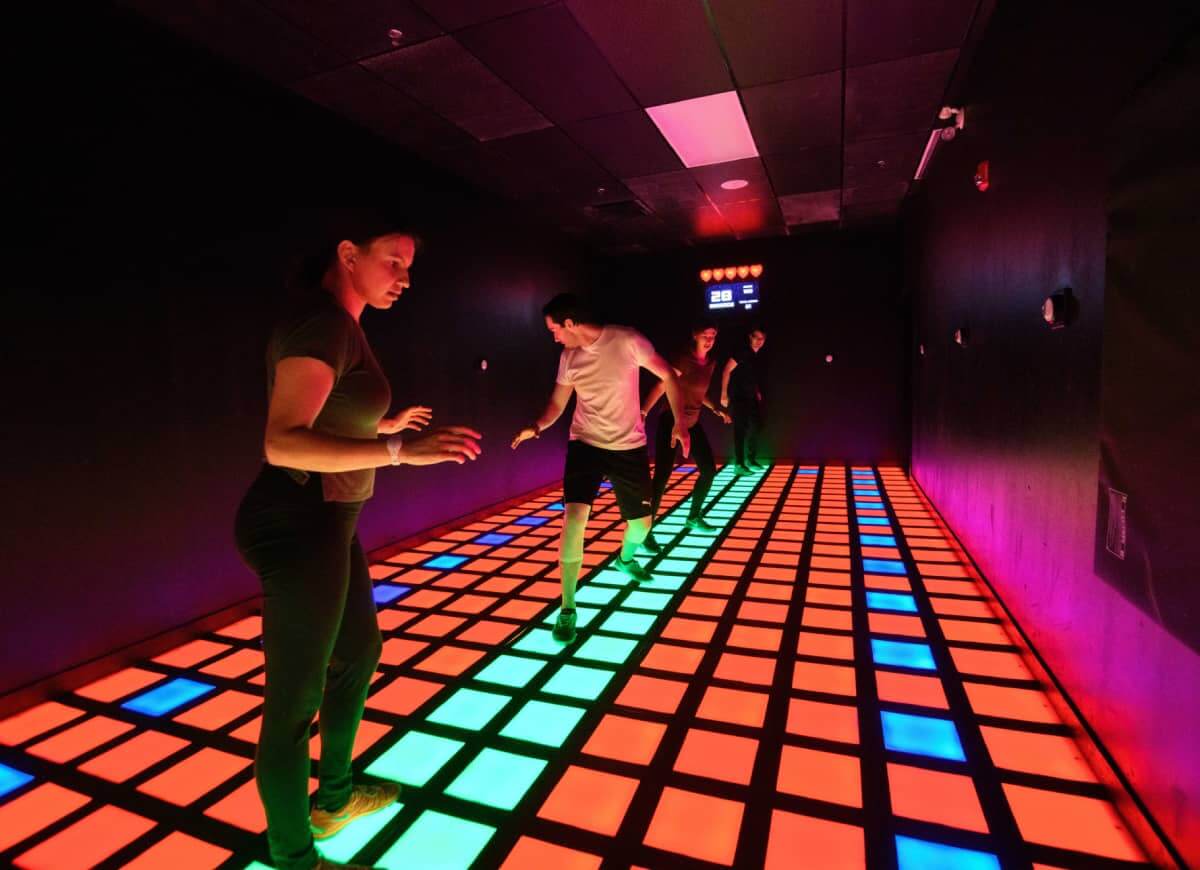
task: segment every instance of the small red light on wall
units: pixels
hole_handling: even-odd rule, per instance
[[[704,269],[699,272],[701,281],[705,282],[709,282],[712,278],[713,274],[711,269]]]
[[[824,360],[827,364],[831,364],[833,362],[834,358],[833,354],[825,354]]]
[[[974,184],[980,192],[985,192],[990,188],[989,161],[984,160],[980,162],[977,166],[974,178]]]
[[[721,281],[725,276],[725,270],[720,268],[712,269],[712,279],[715,281]]]
[[[954,339],[955,343],[964,348],[968,345],[969,339],[969,332],[967,328],[963,327],[955,330],[954,335]]]
[[[760,264],[754,264],[749,267],[749,272],[752,277],[757,278],[763,273],[763,266]]]
[[[749,266],[740,266],[737,270],[737,274],[739,279],[746,279],[749,275]]]
[[[726,267],[725,272],[726,277],[728,280],[732,280],[736,277],[737,271],[737,267]]]

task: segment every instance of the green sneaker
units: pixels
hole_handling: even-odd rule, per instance
[[[552,632],[552,635],[555,640],[562,643],[569,643],[575,639],[576,635],[576,629],[577,613],[573,608],[571,611],[561,610]]]
[[[634,559],[625,561],[618,556],[614,562],[616,569],[626,574],[638,582],[644,582],[652,580],[651,575]]]
[[[649,532],[641,545],[647,552],[655,554],[661,552],[662,548],[661,546],[654,536],[653,532]]]
[[[716,531],[720,528],[709,523],[701,517],[694,517],[687,520],[686,525],[688,529],[709,532]]]

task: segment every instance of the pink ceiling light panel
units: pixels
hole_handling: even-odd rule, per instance
[[[647,113],[687,167],[702,166],[758,156],[758,151],[736,92],[731,91],[647,108]]]

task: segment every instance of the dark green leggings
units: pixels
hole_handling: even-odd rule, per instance
[[[354,530],[363,503],[323,502],[320,474],[312,474],[303,486],[279,469],[266,465],[242,501],[235,523],[236,542],[245,561],[258,573],[263,585],[263,641],[266,663],[265,699],[255,766],[257,785],[266,812],[271,858],[279,870],[307,870],[318,861],[309,825],[310,728],[318,710],[321,748],[317,805],[329,810],[341,808],[350,797],[352,748],[382,644],[366,559]]]

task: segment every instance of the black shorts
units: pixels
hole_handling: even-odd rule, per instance
[[[578,440],[571,440],[568,444],[564,475],[564,503],[592,504],[605,476],[610,481],[623,518],[629,520],[650,516],[652,489],[647,448],[644,446],[628,450],[607,450],[590,445]]]

